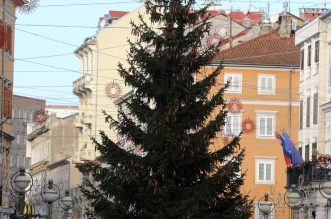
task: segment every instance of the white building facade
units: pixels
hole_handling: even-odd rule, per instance
[[[327,82],[328,69],[327,50],[328,46],[327,39],[328,37],[326,32],[327,24],[324,17],[318,17],[307,24],[297,31],[295,38],[296,45],[301,46],[301,65],[299,90],[300,100],[300,117],[298,126],[299,132],[299,136],[298,143],[301,154],[305,161],[308,161],[312,159],[312,155],[328,153],[331,149],[325,148],[325,115],[322,111],[321,105],[322,105],[328,102],[327,95]]]

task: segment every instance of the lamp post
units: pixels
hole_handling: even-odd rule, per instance
[[[331,171],[329,171],[327,175],[326,181],[324,181],[320,182],[319,187],[319,191],[321,195],[327,199],[327,206],[326,204],[327,210],[327,215],[329,212],[329,206],[331,202]]]
[[[285,204],[291,208],[291,210],[294,209],[296,209],[300,207],[303,201],[303,198],[300,192],[299,193],[296,189],[297,186],[294,184],[292,185],[291,186],[291,190],[286,192],[284,195],[284,200]]]
[[[69,190],[65,190],[65,193],[61,195],[59,199],[59,203],[60,207],[64,210],[64,215],[65,219],[69,219],[71,218],[73,213],[72,210],[72,209],[74,205],[74,200],[72,196],[70,195]]]
[[[24,201],[25,197],[25,193],[29,191],[31,188],[33,184],[33,179],[31,175],[27,172],[26,172],[24,167],[20,167],[20,170],[14,173],[11,178],[11,186],[13,189],[13,190],[17,192],[19,197],[18,206],[18,216],[20,219],[23,218]]]
[[[41,198],[49,205],[48,218],[51,219],[52,219],[52,203],[58,200],[60,196],[60,191],[57,185],[53,184],[53,180],[51,178],[48,182],[48,185],[43,186],[41,190]]]
[[[263,214],[265,219],[268,219],[268,215],[274,210],[275,205],[274,200],[270,197],[269,197],[268,193],[265,193],[263,198],[262,196],[258,202],[258,208]]]

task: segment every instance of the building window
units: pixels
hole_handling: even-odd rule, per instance
[[[255,164],[256,172],[255,170],[256,179],[256,183],[259,184],[273,184],[275,181],[275,158],[268,158],[262,157],[264,158],[256,158],[255,160]]]
[[[299,148],[299,152],[302,158],[302,142],[299,142],[298,145]]]
[[[325,154],[331,155],[331,141],[327,141],[329,142],[326,142],[325,150]]]
[[[316,93],[314,94],[313,111],[313,124],[317,124],[318,120],[318,93]]]
[[[275,115],[274,113],[270,114],[268,113],[264,113],[262,114],[258,114],[257,117],[258,129],[257,133],[257,137],[274,137],[275,127]]]
[[[273,75],[259,75],[258,78],[258,93],[261,94],[275,94],[275,76]]]
[[[317,146],[317,142],[313,142],[315,143],[312,143],[312,153],[313,155],[317,155],[318,153]]]
[[[306,127],[310,127],[310,97],[307,97],[306,110]]]
[[[228,113],[226,118],[226,122],[224,131],[225,135],[239,135],[241,131],[241,124],[242,118],[241,114],[234,114]]]
[[[311,145],[307,144],[305,146],[305,161],[309,161],[310,159],[310,146]]]
[[[304,49],[302,49],[301,52],[301,58],[300,56],[301,60],[300,65],[301,66],[301,70],[305,69],[304,68]]]
[[[319,41],[315,41],[315,62],[319,62]]]
[[[308,46],[308,51],[307,64],[309,66],[311,66],[311,45]]]
[[[300,100],[300,122],[299,120],[300,125],[300,129],[304,128],[303,127],[303,100]]]
[[[242,74],[238,73],[233,73],[229,74],[225,74],[224,77],[224,83],[229,83],[229,86],[226,91],[230,93],[241,93],[242,91]]]

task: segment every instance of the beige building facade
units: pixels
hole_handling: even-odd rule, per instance
[[[78,114],[74,114],[60,119],[53,114],[47,120],[44,124],[36,125],[34,126],[32,131],[27,138],[31,147],[31,166],[29,167],[29,171],[34,180],[34,185],[27,197],[28,201],[33,204],[36,210],[36,214],[47,215],[48,211],[47,204],[43,203],[40,196],[40,191],[42,187],[46,185],[49,179],[53,179],[54,182],[59,188],[62,195],[67,188],[75,198],[74,213],[74,218],[84,218],[84,209],[83,205],[82,194],[79,193],[78,188],[82,181],[82,176],[75,164],[79,162],[78,135],[79,129],[75,127],[75,121]],[[52,205],[53,214],[53,218],[61,218],[62,210],[57,202]]]

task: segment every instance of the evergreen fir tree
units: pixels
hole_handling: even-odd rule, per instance
[[[119,65],[119,73],[135,91],[131,101],[125,102],[132,115],[126,115],[120,108],[119,113],[122,118],[120,122],[106,114],[106,120],[121,136],[126,136],[146,153],[144,157],[135,155],[132,151],[125,151],[101,131],[102,142],[94,141],[101,154],[97,162],[89,162],[85,168],[91,172],[93,180],[86,180],[82,187],[82,191],[90,203],[92,211],[101,218],[185,219],[194,218],[248,218],[251,214],[252,203],[246,195],[241,194],[240,188],[243,183],[243,175],[238,174],[245,153],[239,146],[239,138],[235,138],[232,142],[221,148],[211,151],[210,147],[225,126],[226,106],[223,96],[225,87],[221,87],[216,93],[211,94],[211,88],[216,86],[216,78],[220,74],[221,66],[216,67],[212,73],[202,77],[202,69],[209,64],[218,51],[218,44],[202,49],[202,40],[210,30],[209,16],[206,7],[198,10],[193,9],[196,4],[196,0],[146,0],[145,5],[150,22],[145,21],[140,15],[140,24],[132,23],[133,33],[139,39],[135,42],[130,42],[131,48],[128,57],[129,69]],[[195,82],[195,77],[202,79]]]

